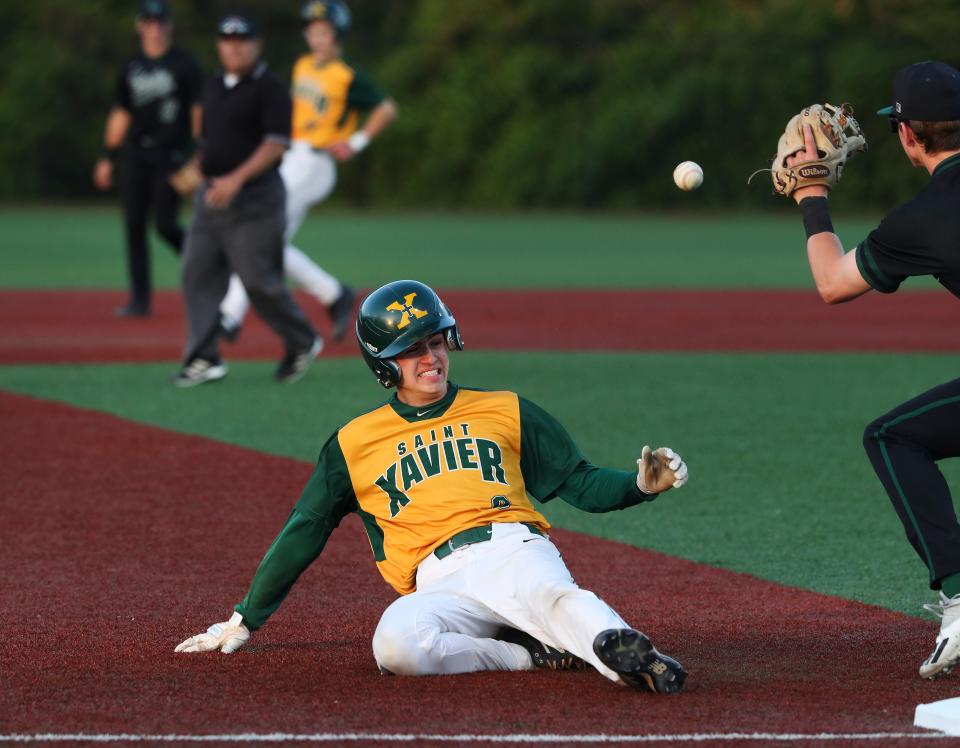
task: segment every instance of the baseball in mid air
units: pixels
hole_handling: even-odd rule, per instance
[[[703,181],[703,170],[700,165],[692,161],[684,161],[677,165],[673,173],[673,178],[675,183],[681,190],[688,191],[694,190],[700,187]]]

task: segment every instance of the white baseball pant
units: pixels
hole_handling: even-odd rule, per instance
[[[327,198],[334,188],[336,181],[336,163],[326,151],[316,151],[305,141],[293,141],[283,158],[279,169],[286,191],[286,225],[283,258],[285,275],[328,307],[342,294],[342,287],[338,280],[324,270],[290,242],[306,218],[311,206]],[[227,293],[220,305],[221,314],[235,324],[242,324],[250,305],[247,294],[237,275],[232,274]]]
[[[565,650],[583,659],[612,681],[620,677],[601,662],[592,649],[593,641],[601,631],[612,628],[629,628],[627,623],[594,593],[581,589],[573,580],[558,551],[550,540],[531,532],[524,524],[495,522],[491,540],[462,547],[441,560],[431,553],[418,567],[416,591],[393,602],[382,615],[372,642],[374,657],[381,668],[398,675],[452,674],[488,670],[529,670],[535,668],[525,647],[491,638],[505,625],[524,631],[550,647]]]

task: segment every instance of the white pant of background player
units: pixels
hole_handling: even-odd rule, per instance
[[[600,661],[593,649],[594,640],[603,630],[629,628],[622,618],[596,595],[577,586],[555,546],[546,538],[535,534],[522,524],[494,523],[491,540],[461,547],[441,560],[431,553],[418,567],[416,591],[395,601],[384,612],[373,638],[373,653],[379,666],[397,675],[451,674],[488,670],[529,670],[534,668],[530,654],[523,646],[491,638],[504,626],[521,629],[548,646],[575,654],[611,680],[620,681],[619,676]]]
[[[293,141],[283,158],[279,170],[287,193],[284,262],[285,274],[297,285],[315,297],[328,308],[342,294],[342,287],[339,281],[316,264],[305,253],[289,243],[305,219],[311,206],[325,199],[332,191],[336,182],[336,167],[334,159],[326,151],[316,151],[305,141]],[[242,324],[250,305],[247,293],[235,273],[230,279],[228,291],[220,306],[221,314],[235,324]]]

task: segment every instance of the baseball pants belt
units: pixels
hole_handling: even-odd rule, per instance
[[[467,545],[488,541],[492,538],[493,524],[486,524],[459,532],[435,549],[434,554],[438,559],[446,558],[454,551]],[[544,537],[544,533],[535,525],[526,522],[522,524],[532,533]]]

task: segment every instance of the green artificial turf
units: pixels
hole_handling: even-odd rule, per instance
[[[597,463],[631,469],[643,444],[674,446],[687,459],[691,482],[648,505],[606,515],[586,515],[556,500],[545,505],[546,515],[558,525],[790,584],[917,614],[919,603],[930,598],[924,568],[913,552],[859,444],[864,424],[910,396],[956,376],[956,356],[927,355],[494,353],[466,352],[454,357],[454,379],[477,386],[515,389],[545,407],[565,424],[587,457]],[[226,381],[182,391],[169,384],[173,365],[73,365],[0,367],[0,388],[105,411],[134,420],[311,462],[335,425],[387,396],[358,359],[320,359],[303,382],[288,387],[272,382],[270,363],[235,363]],[[685,588],[679,579],[677,593],[701,595],[708,610],[711,590]],[[943,472],[960,491],[959,465],[946,463]],[[637,588],[656,568],[637,569]]]
[[[338,213],[318,209],[300,230],[295,243],[333,274],[358,287],[373,288],[396,278],[415,277],[441,288],[630,288],[639,287],[766,288],[811,287],[800,221],[794,214],[711,216],[693,214],[620,216],[598,215],[430,215]],[[0,288],[125,288],[127,281],[119,210],[104,207],[72,208],[6,208],[0,209]],[[178,287],[178,260],[156,236],[152,242],[152,260],[157,288]],[[848,247],[857,243],[874,226],[874,220],[837,218],[837,229]],[[910,286],[931,285],[931,281],[909,281]]]

